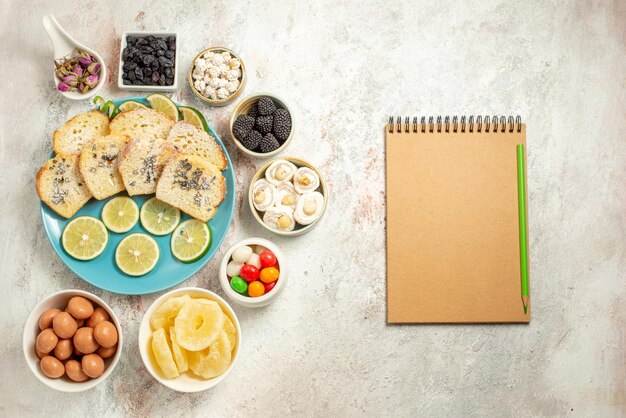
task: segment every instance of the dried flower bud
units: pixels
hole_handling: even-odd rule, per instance
[[[100,70],[101,67],[99,63],[95,62],[93,62],[88,66],[87,71],[92,74],[97,74]]]
[[[92,60],[90,56],[88,57],[80,56],[79,59],[80,64],[86,67],[90,65],[92,62]]]
[[[63,77],[63,82],[72,87],[77,86],[78,82],[78,77],[75,75],[68,75]]]
[[[92,88],[96,86],[99,80],[99,78],[97,74],[93,74],[88,77],[87,76],[86,85],[87,85]]]
[[[58,85],[58,90],[65,92],[69,91],[85,93],[97,85],[99,78],[96,73],[100,71],[101,67],[95,60],[93,56],[87,52],[77,48],[74,56],[69,55],[63,58],[54,60],[55,66],[55,74],[60,81]]]

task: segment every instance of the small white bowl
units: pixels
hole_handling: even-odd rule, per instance
[[[255,308],[266,306],[272,303],[282,292],[286,286],[288,277],[284,254],[279,248],[270,241],[260,238],[249,238],[241,241],[231,247],[225,254],[222,259],[219,275],[220,284],[224,292],[234,301],[241,306]],[[267,293],[259,297],[250,297],[239,294],[231,287],[226,272],[228,264],[231,260],[233,252],[238,248],[247,245],[260,245],[272,251],[276,256],[279,267],[280,275],[275,287]]]
[[[240,350],[242,337],[240,323],[235,313],[230,305],[222,298],[213,292],[200,288],[189,287],[174,290],[166,293],[157,299],[148,309],[144,315],[140,325],[138,339],[139,347],[142,360],[146,368],[155,379],[165,386],[176,391],[190,393],[203,391],[215,386],[219,383],[228,375],[235,365]],[[156,309],[164,302],[171,297],[180,296],[186,294],[192,297],[204,298],[216,301],[230,318],[235,326],[237,333],[237,343],[233,351],[233,356],[230,365],[223,374],[215,378],[206,380],[195,376],[188,372],[183,374],[178,377],[171,379],[166,378],[162,373],[155,360],[151,347],[151,337],[153,332],[150,323],[150,318]]]
[[[177,91],[178,87],[178,75],[180,62],[179,57],[180,42],[178,32],[170,32],[162,31],[158,32],[136,31],[127,31],[122,33],[119,59],[118,78],[118,88],[122,90],[131,91],[169,92]],[[123,52],[127,45],[127,40],[128,36],[140,36],[145,37],[150,35],[162,37],[174,36],[176,40],[176,53],[174,59],[174,84],[166,86],[152,85],[134,85],[124,84],[122,76],[124,61],[122,58]]]
[[[23,349],[24,355],[29,366],[34,375],[43,383],[56,390],[64,392],[81,392],[92,388],[97,385],[108,377],[116,366],[120,358],[123,346],[123,333],[118,319],[111,307],[98,297],[85,291],[72,289],[58,292],[49,296],[39,303],[31,312],[26,322],[23,335]],[[93,302],[95,306],[100,306],[109,314],[111,321],[116,327],[118,331],[118,336],[117,351],[113,357],[105,360],[105,369],[102,375],[95,379],[90,379],[84,382],[75,382],[70,380],[66,375],[57,379],[51,379],[44,375],[39,366],[40,361],[35,352],[35,345],[37,336],[40,331],[38,325],[40,316],[43,312],[53,308],[64,309],[69,301],[73,296],[81,296]]]

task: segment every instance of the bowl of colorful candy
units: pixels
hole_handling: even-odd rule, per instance
[[[251,238],[240,241],[230,248],[223,257],[220,269],[220,283],[225,293],[239,305],[247,307],[263,307],[273,302],[283,290],[287,282],[286,268],[282,251],[270,241],[260,238]]]

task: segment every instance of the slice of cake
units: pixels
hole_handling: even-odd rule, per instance
[[[131,110],[125,111],[117,115],[110,123],[110,129],[111,133],[122,134],[127,136],[132,139],[140,138],[153,139],[164,141],[175,122],[173,119],[162,113],[148,108],[139,108]]]
[[[206,222],[213,218],[219,205],[224,199],[226,192],[226,181],[219,168],[212,163],[200,157],[192,155],[177,154],[168,160],[157,185],[156,198],[178,208],[198,220]]]
[[[109,119],[107,115],[96,110],[86,113],[77,115],[65,123],[63,127],[54,132],[52,142],[54,150],[56,154],[79,154],[86,145],[91,143],[96,139],[109,133]]]
[[[138,138],[130,141],[123,148],[118,157],[118,169],[125,187],[129,195],[133,195],[150,194],[155,193],[157,181],[160,176],[164,166],[167,161],[175,152],[173,148],[159,139],[153,138],[149,139],[143,138]]]
[[[91,199],[91,195],[80,173],[78,165],[79,156],[75,154],[58,154],[43,165],[36,175],[36,190],[40,199],[53,210],[60,215],[66,218],[70,218]]]
[[[84,148],[80,155],[79,166],[80,172],[88,189],[96,199],[101,200],[116,194],[124,190],[125,188],[122,178],[118,170],[118,155],[126,144],[128,137],[117,134],[112,134],[97,139],[89,145]]]
[[[179,121],[172,127],[167,138],[167,142],[174,146],[180,153],[188,155],[195,155],[203,158],[212,163],[221,170],[227,169],[227,161],[223,151],[217,142],[206,132],[185,121]]]

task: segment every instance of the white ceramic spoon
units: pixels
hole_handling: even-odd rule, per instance
[[[95,87],[91,89],[86,93],[67,91],[66,92],[58,90],[58,85],[60,81],[56,75],[54,64],[50,63],[53,78],[58,92],[69,99],[76,100],[83,100],[92,96],[98,92],[104,84],[107,78],[107,69],[101,56],[91,49],[78,42],[67,33],[59,24],[53,15],[52,14],[42,17],[43,24],[53,44],[55,59],[64,57],[73,53],[76,48],[83,50],[92,55],[101,66],[98,82]]]

